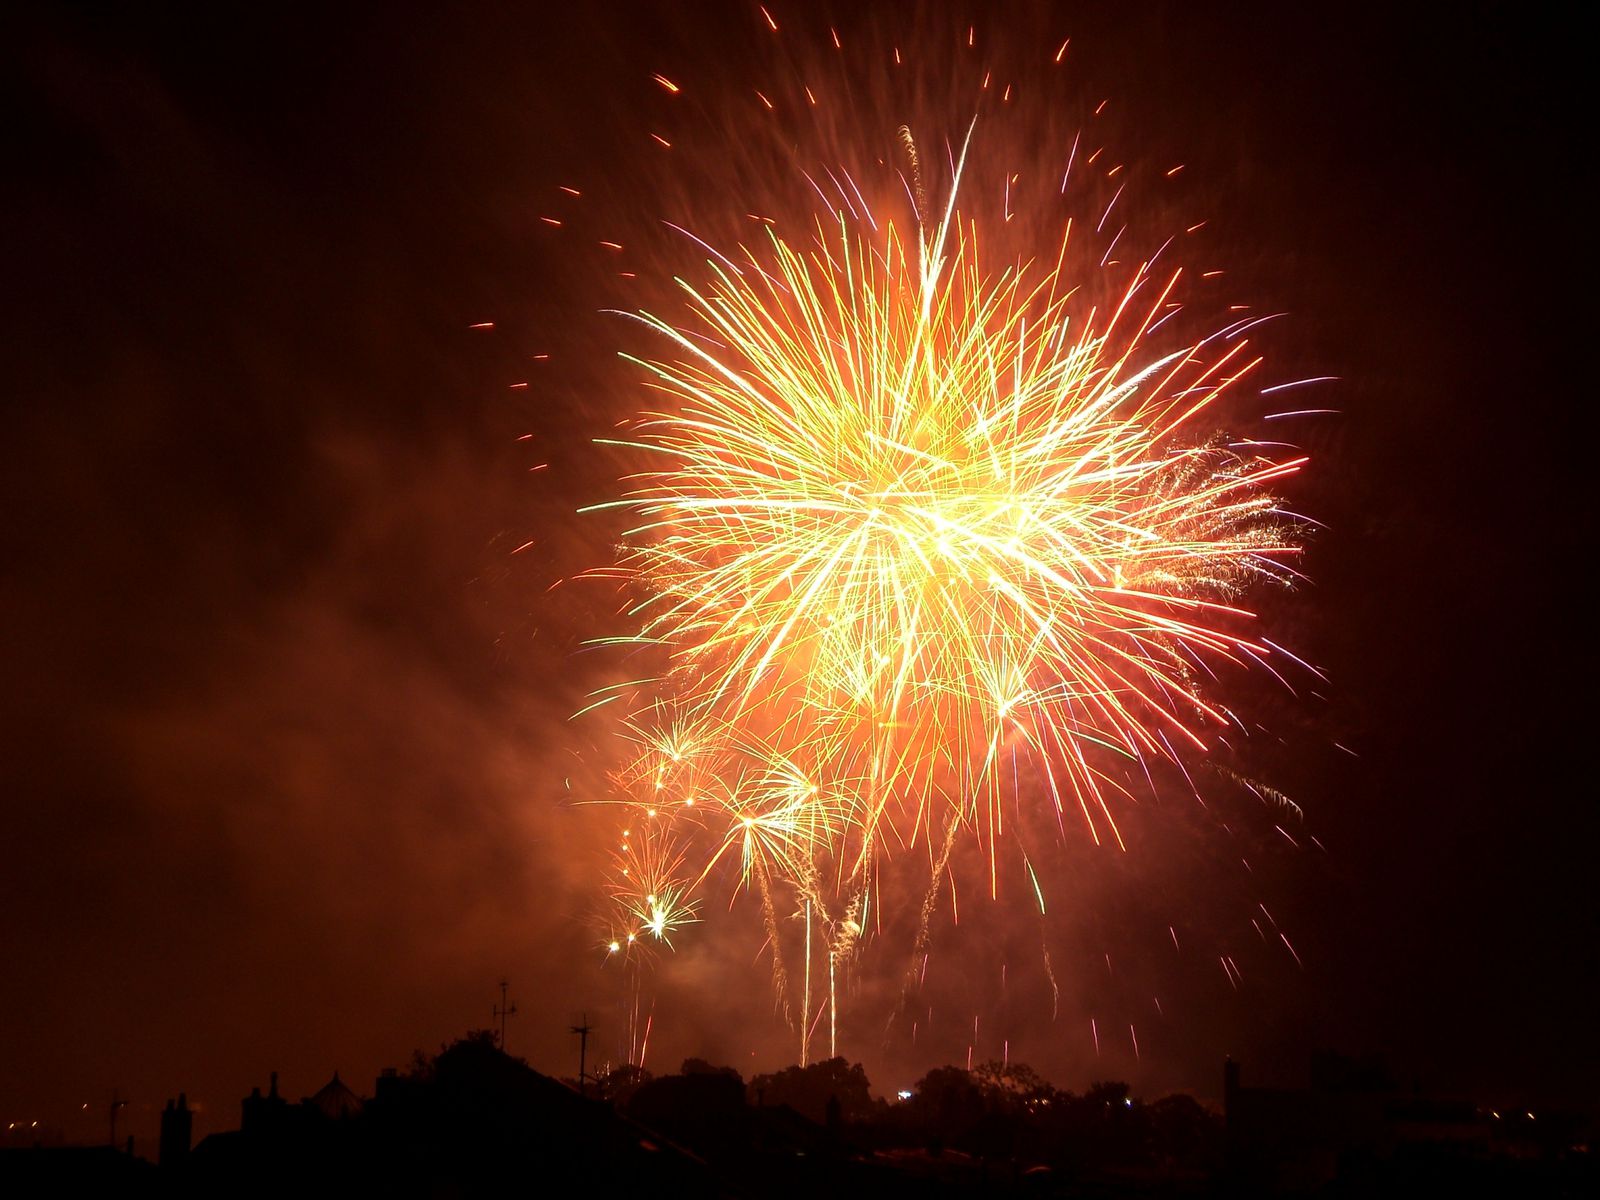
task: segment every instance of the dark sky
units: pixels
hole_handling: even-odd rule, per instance
[[[502,973],[516,985],[511,1047],[544,1070],[569,1071],[568,1021],[614,1002],[582,918],[594,871],[592,817],[563,806],[564,780],[594,766],[585,735],[564,721],[598,677],[575,647],[611,618],[604,599],[557,582],[609,558],[609,527],[573,510],[610,494],[615,467],[587,443],[636,406],[595,313],[609,298],[543,224],[559,183],[627,179],[658,69],[712,86],[758,34],[754,6],[595,5],[592,14],[551,16],[543,4],[450,6],[450,15],[158,5],[109,12],[22,5],[0,27],[6,432],[0,611],[6,686],[0,700],[0,1121],[65,1116],[120,1087],[140,1118],[182,1087],[207,1106],[203,1128],[230,1127],[238,1097],[276,1068],[299,1096],[339,1068],[353,1084],[487,1020]],[[1337,374],[1336,419],[1301,432],[1316,461],[1292,498],[1326,524],[1306,559],[1314,583],[1274,608],[1331,680],[1281,772],[1327,850],[1283,869],[1307,971],[1223,1014],[1203,1004],[1134,1071],[1145,1086],[1215,1091],[1213,1064],[1232,1048],[1256,1075],[1293,1079],[1311,1045],[1377,1052],[1436,1087],[1588,1104],[1594,1033],[1596,819],[1585,714],[1592,660],[1582,556],[1589,547],[1587,310],[1590,184],[1572,29],[1495,4],[1460,5],[1448,20],[1342,6],[1066,5],[1021,10],[1014,24],[1073,38],[1067,93],[1115,98],[1124,140],[1179,155],[1203,181],[1243,277],[1294,320],[1270,351],[1289,374]],[[747,1038],[726,1028],[766,1012],[757,971],[751,1000],[722,1012],[705,986],[660,1010],[658,1070],[696,1052],[767,1070],[785,1060],[771,1017]],[[965,30],[964,9],[887,7],[875,29]],[[639,175],[639,224],[654,220],[651,176]],[[876,1063],[871,1034],[844,1051]]]

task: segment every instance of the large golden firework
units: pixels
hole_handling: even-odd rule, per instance
[[[639,515],[616,565],[635,598],[626,643],[658,648],[660,673],[619,687],[634,756],[615,776],[619,795],[671,850],[672,879],[612,889],[631,933],[661,937],[692,916],[691,897],[730,868],[761,897],[781,998],[788,987],[777,942],[788,902],[822,926],[830,973],[854,948],[880,895],[876,863],[921,841],[938,880],[958,842],[983,846],[993,887],[999,846],[1019,804],[1036,805],[1120,846],[1116,810],[1132,765],[1202,753],[1231,718],[1202,687],[1222,661],[1264,660],[1275,648],[1253,635],[1242,593],[1254,579],[1288,577],[1295,521],[1281,514],[1271,488],[1304,460],[1215,433],[1217,403],[1257,366],[1241,321],[1182,342],[1168,325],[1183,272],[1134,267],[1106,306],[1091,304],[1070,269],[1071,223],[1044,260],[984,261],[981,223],[958,208],[968,146],[952,157],[947,203],[930,217],[911,132],[900,130],[912,171],[909,220],[875,218],[856,205],[820,210],[798,240],[764,222],[760,240],[709,257],[701,283],[682,281],[677,310],[631,314],[659,336],[660,353],[634,359],[660,398],[621,444],[644,460],[617,506]],[[812,1015],[807,950],[802,1046]],[[670,894],[674,919],[645,918]]]

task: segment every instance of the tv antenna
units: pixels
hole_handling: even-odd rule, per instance
[[[592,1032],[592,1028],[587,1021],[587,1016],[585,1012],[580,1019],[580,1023],[569,1027],[571,1033],[578,1035],[580,1039],[580,1069],[578,1078],[580,1096],[585,1095],[586,1067],[586,1047],[588,1035]]]
[[[500,1003],[492,1008],[493,1015],[499,1022],[499,1047],[502,1053],[506,1053],[506,1019],[518,1011],[515,1003],[507,1005],[507,997],[509,982],[503,977],[499,984],[501,994]]]

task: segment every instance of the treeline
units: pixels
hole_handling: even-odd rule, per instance
[[[613,1104],[620,1113],[675,1138],[698,1152],[712,1154],[738,1137],[767,1136],[786,1110],[822,1128],[821,1146],[856,1151],[906,1151],[938,1156],[950,1152],[975,1158],[1037,1164],[1069,1173],[1117,1168],[1157,1168],[1170,1172],[1210,1173],[1220,1166],[1223,1144],[1221,1120],[1188,1095],[1178,1094],[1146,1104],[1132,1096],[1125,1082],[1095,1082],[1082,1095],[1055,1087],[1026,1064],[989,1062],[970,1070],[947,1065],[930,1071],[903,1096],[876,1099],[862,1065],[836,1058],[743,1079],[735,1070],[690,1058],[676,1075],[658,1077],[630,1064],[610,1070],[586,1084],[590,1093]]]

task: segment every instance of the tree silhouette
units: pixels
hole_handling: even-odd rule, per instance
[[[1148,1106],[1152,1148],[1157,1156],[1169,1164],[1194,1169],[1212,1168],[1220,1162],[1222,1147],[1222,1129],[1220,1120],[1188,1095],[1176,1094],[1165,1097]]]
[[[697,1057],[691,1057],[684,1060],[680,1068],[680,1074],[687,1075],[729,1075],[743,1083],[742,1077],[734,1068],[727,1066],[718,1066]]]
[[[755,1076],[748,1087],[751,1099],[767,1105],[786,1104],[818,1124],[828,1122],[830,1097],[837,1103],[839,1117],[847,1121],[859,1120],[871,1114],[875,1107],[870,1092],[870,1085],[861,1064],[850,1064],[840,1056],[802,1066],[791,1066],[776,1073]]]
[[[981,1088],[989,1105],[1007,1108],[1037,1108],[1039,1100],[1048,1100],[1056,1094],[1052,1085],[1027,1064],[1018,1062],[1006,1063],[992,1060],[981,1064],[971,1072],[973,1081]]]
[[[652,1080],[653,1076],[647,1069],[630,1063],[624,1063],[604,1070],[592,1076],[589,1081],[588,1094],[618,1106],[625,1106],[638,1089]]]
[[[928,1137],[942,1143],[959,1144],[971,1135],[987,1112],[984,1092],[971,1073],[959,1067],[945,1066],[932,1070],[914,1085],[912,1098],[904,1106],[908,1116]]]

